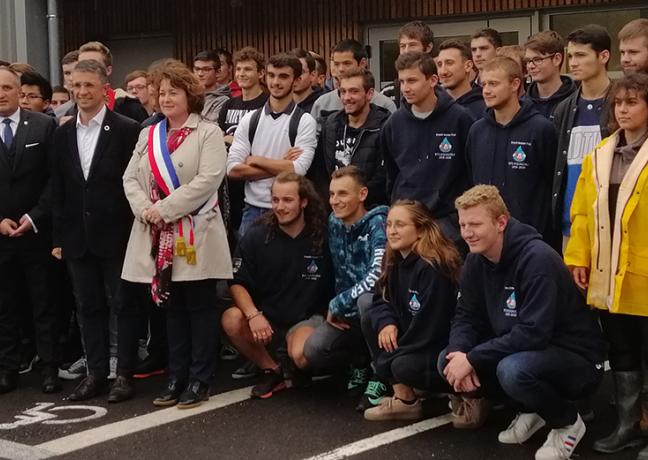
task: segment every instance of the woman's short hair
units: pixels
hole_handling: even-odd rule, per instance
[[[615,115],[615,103],[620,92],[622,91],[635,93],[638,97],[642,99],[648,104],[648,74],[640,72],[635,72],[614,81],[608,95],[609,117],[609,124],[610,132],[614,131],[619,128]]]
[[[189,112],[200,114],[204,106],[204,90],[197,78],[189,68],[181,62],[176,60],[171,59],[164,62],[152,72],[154,75],[153,85],[158,88],[163,80],[168,79],[172,87],[184,90],[187,98]]]

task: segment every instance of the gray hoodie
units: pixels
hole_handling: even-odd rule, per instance
[[[202,111],[202,116],[206,119],[217,123],[220,112],[226,101],[230,99],[231,95],[231,90],[229,85],[223,85],[205,93],[205,100],[204,107]]]

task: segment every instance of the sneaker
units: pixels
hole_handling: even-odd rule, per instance
[[[264,369],[263,372],[262,381],[251,389],[251,396],[254,398],[265,399],[270,398],[273,394],[286,388],[286,385],[284,380],[282,371],[280,370],[277,372],[271,369]]]
[[[166,373],[166,364],[163,364],[161,360],[156,360],[150,355],[143,360],[139,361],[135,370],[133,374],[133,378],[138,379],[145,379],[157,375],[161,375]]]
[[[455,410],[453,407],[453,427],[460,429],[475,429],[481,427],[487,419],[491,409],[491,402],[485,398],[463,398],[463,402]]]
[[[21,348],[21,352],[19,368],[19,374],[26,374],[32,371],[35,364],[39,359],[33,347],[33,345],[29,344],[23,344]]]
[[[232,361],[238,359],[240,353],[233,346],[228,344],[225,344],[221,346],[219,354],[220,359],[224,361]]]
[[[545,421],[537,413],[518,413],[506,430],[502,431],[498,434],[498,439],[500,443],[509,444],[522,444],[532,437],[535,432],[545,426]]]
[[[370,368],[360,368],[352,367],[347,385],[347,391],[349,394],[359,396],[364,390],[367,386],[370,374]]]
[[[377,379],[373,378],[367,384],[365,391],[356,407],[356,411],[363,413],[370,408],[378,406],[383,398],[389,395],[389,389],[384,383]]]
[[[238,380],[251,378],[261,374],[262,373],[256,364],[251,361],[246,361],[243,365],[236,369],[231,375],[232,378]]]
[[[407,404],[395,397],[386,398],[388,397],[382,399],[378,406],[365,410],[364,414],[364,418],[369,421],[411,420],[418,420],[422,418],[422,402],[418,399],[412,404]]]
[[[115,356],[111,356],[109,360],[109,374],[107,378],[110,380],[112,380],[116,379],[117,375],[117,357]]]
[[[75,380],[87,376],[87,362],[85,357],[81,357],[76,361],[71,364],[59,368],[58,373],[59,378],[66,380]]]
[[[535,453],[535,460],[566,460],[570,458],[574,450],[583,437],[586,431],[586,427],[580,415],[577,415],[577,419],[575,423],[559,429],[552,429],[549,433],[547,439],[541,448]]]

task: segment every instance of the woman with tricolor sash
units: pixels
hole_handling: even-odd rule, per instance
[[[154,401],[154,405],[187,408],[199,405],[209,397],[209,382],[214,370],[220,311],[217,306],[217,280],[232,278],[231,258],[218,201],[218,190],[225,174],[226,151],[221,130],[214,124],[202,119],[200,115],[204,100],[200,84],[188,68],[178,61],[171,61],[159,70],[155,82],[159,89],[159,107],[165,119],[143,130],[124,176],[124,188],[135,218],[131,233],[122,274],[125,284],[125,296],[134,300],[127,301],[120,319],[120,335],[137,337],[141,326],[138,319],[144,317],[136,292],[144,285],[151,285],[148,293],[157,305],[166,309],[169,352],[169,378],[165,389]],[[120,352],[120,368],[128,369]],[[130,354],[135,363],[135,345]]]

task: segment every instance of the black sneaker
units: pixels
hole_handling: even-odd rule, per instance
[[[205,401],[209,400],[209,385],[195,380],[194,382],[190,383],[180,396],[177,403],[177,407],[180,409],[187,409],[199,406]]]
[[[139,361],[133,374],[133,378],[138,379],[145,379],[156,375],[160,375],[166,373],[166,363],[159,359],[155,359],[153,356],[149,355],[144,359]]]
[[[389,395],[389,390],[385,384],[378,379],[372,378],[367,384],[365,391],[356,407],[356,411],[362,413],[367,409],[378,406],[382,398]]]
[[[360,368],[352,367],[347,385],[347,393],[351,396],[356,397],[360,395],[365,389],[369,380],[370,372],[370,368]]]
[[[232,361],[238,359],[239,353],[237,349],[231,345],[227,344],[223,344],[220,349],[219,356],[221,360],[226,361]]]
[[[277,372],[271,369],[264,369],[263,372],[262,381],[251,389],[251,395],[253,398],[264,399],[270,398],[273,394],[286,388],[286,384],[281,369]]]
[[[34,346],[31,342],[21,343],[20,359],[19,370],[19,374],[25,374],[31,372],[34,366],[38,359]]]
[[[232,378],[238,380],[251,378],[261,374],[262,372],[256,364],[251,361],[246,361],[243,365],[236,369],[231,375]]]

